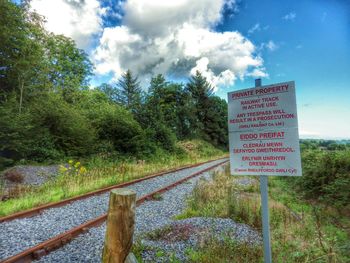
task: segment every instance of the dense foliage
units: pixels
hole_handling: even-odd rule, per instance
[[[93,89],[88,87],[93,68],[86,53],[76,47],[74,41],[61,35],[55,35],[46,31],[43,27],[43,18],[29,10],[25,3],[19,6],[7,0],[0,0],[0,163],[0,169],[22,160],[37,161],[55,161],[70,157],[85,157],[94,155],[131,156],[146,158],[158,151],[177,151],[175,142],[179,140],[199,138],[210,142],[219,147],[227,147],[227,105],[225,101],[213,95],[212,88],[206,80],[199,72],[189,79],[188,84],[168,82],[162,75],[153,76],[147,92],[142,90],[136,76],[129,70],[123,74],[116,84],[105,84]]]
[[[350,153],[350,143],[345,141],[341,142],[321,140],[306,140],[301,142],[303,172],[303,176],[296,178],[286,178],[296,189],[304,193],[305,197],[323,202],[324,203],[340,208],[350,208]]]

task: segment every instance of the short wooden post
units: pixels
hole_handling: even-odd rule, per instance
[[[127,257],[128,257],[132,244],[134,228],[135,218],[136,194],[134,191],[127,189],[116,189],[111,191],[109,201],[109,205],[105,242],[102,259],[102,263],[125,263]]]

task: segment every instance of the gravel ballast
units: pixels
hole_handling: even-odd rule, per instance
[[[247,177],[249,178],[241,178],[237,179],[234,181],[235,183],[236,184],[243,187],[246,187],[254,185],[254,184],[258,182],[257,181],[255,178],[251,178]]]
[[[4,171],[0,174],[1,179],[0,180],[4,180],[5,186],[6,187],[10,187],[13,185],[20,183],[20,184],[37,186],[42,184],[49,180],[51,178],[52,178],[56,177],[59,173],[59,165],[38,166],[30,165],[19,165],[8,169]],[[20,174],[22,177],[22,181],[17,183],[12,182],[4,178],[6,173],[10,173],[13,172]]]
[[[14,255],[28,248],[38,244],[44,241],[101,215],[107,212],[108,204],[108,200],[109,192],[101,195],[79,200],[65,206],[46,210],[40,215],[28,218],[18,219],[8,222],[0,223],[0,260]],[[136,191],[138,197],[145,195],[190,175],[194,173],[224,161],[221,159],[198,166],[167,174],[163,176],[154,178],[131,185],[127,187]],[[177,212],[176,204],[169,204],[168,213],[172,213],[172,208]],[[158,215],[164,211],[159,211],[154,215]],[[92,229],[91,232],[92,234],[97,229]],[[62,262],[71,262],[69,261],[59,261]],[[152,212],[156,211],[148,211],[147,213]],[[95,262],[93,261],[85,261],[86,262]],[[144,205],[148,204],[152,202],[148,202]],[[182,184],[186,186],[188,184]]]
[[[136,210],[136,222],[135,227],[134,240],[142,239],[143,244],[155,249],[160,248],[164,250],[174,251],[180,262],[186,262],[185,252],[188,247],[196,245],[201,235],[201,231],[184,242],[174,242],[170,243],[164,240],[151,240],[143,238],[150,232],[156,231],[170,225],[179,224],[189,225],[190,223],[193,227],[210,228],[218,236],[230,228],[232,231],[228,233],[231,237],[241,241],[256,242],[260,242],[260,237],[254,230],[243,224],[238,224],[229,219],[217,219],[193,218],[176,221],[174,217],[182,212],[186,207],[186,199],[196,185],[196,182],[202,178],[210,179],[210,172],[206,172],[197,177],[191,179],[185,183],[179,185],[163,194],[161,199],[157,201],[148,201],[140,205]],[[104,224],[99,227],[90,229],[87,233],[79,236],[68,244],[61,248],[40,259],[39,262],[101,262],[101,256],[105,237],[106,225]],[[155,253],[153,249],[143,251],[143,260],[146,262],[156,262]],[[223,169],[223,165],[215,169],[218,170]]]
[[[257,244],[261,242],[261,238],[259,234],[250,227],[244,224],[237,223],[230,219],[222,218],[212,218],[196,217],[175,221],[159,230],[165,233],[162,237],[157,238],[147,237],[141,240],[143,246],[148,247],[142,254],[143,262],[163,262],[172,255],[182,262],[187,262],[186,250],[201,247],[210,240],[215,240],[215,242],[220,242],[227,238],[249,244]],[[162,251],[165,256],[160,257],[156,255],[157,251]]]

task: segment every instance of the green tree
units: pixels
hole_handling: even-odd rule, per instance
[[[227,106],[226,102],[213,95],[214,91],[211,85],[201,73],[198,70],[195,75],[190,78],[186,88],[187,91],[190,95],[193,101],[194,105],[193,111],[196,118],[193,124],[193,128],[199,136],[215,145],[227,146]]]
[[[43,59],[46,50],[43,48],[44,32],[42,25],[42,18],[35,13],[29,11],[25,6],[20,7],[9,1],[1,0],[0,3],[0,66],[0,84],[2,88],[2,99],[6,99],[9,91],[17,96],[19,113],[21,114],[26,94],[35,90],[35,86],[42,78],[41,71],[45,63]]]
[[[227,107],[228,109],[227,102],[223,99],[213,95],[210,99],[210,103],[206,113],[206,120],[204,128],[204,132],[208,135],[212,144],[226,148],[228,147],[228,125],[227,121],[228,117]]]
[[[159,74],[152,78],[150,84],[149,91],[146,98],[142,113],[142,125],[150,130],[152,135],[151,137],[156,143],[163,142],[159,145],[165,149],[169,150],[174,149],[175,138],[181,139],[190,138],[192,134],[191,125],[192,121],[191,116],[193,117],[192,110],[192,102],[188,92],[185,91],[183,85],[181,84],[167,82],[163,75]]]
[[[147,96],[145,98],[145,104],[142,109],[142,113],[141,122],[144,127],[149,127],[153,123],[157,121],[160,122],[164,122],[164,115],[161,109],[162,99],[161,95],[163,91],[167,85],[168,84],[163,76],[164,75],[159,74],[156,76],[151,78],[150,86],[148,90]]]
[[[139,114],[141,108],[142,100],[142,91],[138,81],[137,77],[134,77],[131,71],[127,70],[118,81],[119,94],[117,99],[120,104],[124,106],[129,110],[137,117]]]
[[[188,92],[185,91],[182,84],[172,83],[166,82],[164,77],[161,74],[151,79],[150,91],[147,99],[145,108],[148,112],[148,115],[152,118],[147,120],[147,123],[151,123],[157,120],[162,122],[169,128],[170,128],[177,138],[182,139],[191,137],[192,133],[191,128],[192,124],[195,119],[193,113],[193,103]]]
[[[209,102],[209,97],[213,96],[214,91],[213,87],[211,85],[202,74],[198,71],[196,71],[196,74],[190,77],[189,82],[188,82],[186,87],[188,92],[189,92],[196,103],[196,105],[202,108],[206,106]]]
[[[157,145],[162,148],[170,151],[174,150],[176,138],[174,132],[167,122],[167,117],[164,111],[164,107],[166,103],[165,97],[163,96],[165,91],[168,84],[162,74],[159,74],[151,79],[150,86],[141,112],[140,121],[143,127],[146,129],[148,138]]]
[[[39,160],[58,159],[65,155],[82,155],[89,154],[90,144],[94,139],[93,131],[86,120],[77,109],[62,100],[62,93],[57,91],[65,87],[80,89],[86,84],[86,76],[92,71],[86,56],[83,52],[76,49],[74,42],[62,36],[57,36],[47,33],[43,27],[43,18],[37,14],[29,10],[28,4],[18,5],[6,0],[0,0],[0,98],[1,124],[0,139],[1,143],[0,158],[12,160],[24,159]]]
[[[119,92],[117,88],[117,87],[114,86],[106,83],[104,83],[97,87],[97,89],[106,95],[111,102],[113,102],[117,103],[119,100]]]
[[[47,34],[45,45],[48,65],[47,66],[48,70],[47,75],[53,91],[57,92],[61,92],[65,100],[72,103],[74,99],[74,92],[78,90],[87,88],[90,77],[92,74],[92,65],[87,55],[84,51],[77,48],[75,43],[73,40],[63,36],[51,34]]]
[[[190,94],[195,106],[194,110],[197,120],[194,128],[198,130],[203,130],[203,125],[205,125],[206,119],[206,115],[208,108],[210,105],[210,98],[213,94],[213,89],[206,79],[198,70],[195,75],[190,77],[189,81],[187,84],[186,89]]]
[[[164,76],[161,74],[157,74],[156,76],[151,78],[150,85],[148,92],[153,95],[157,94],[169,84],[166,80]]]
[[[87,87],[90,75],[92,74],[92,65],[84,51],[77,49],[74,41],[61,35],[58,36],[47,32],[43,26],[43,18],[34,12],[30,11],[28,2],[20,6],[5,0],[0,0],[0,7],[0,84],[2,88],[1,97],[2,99],[15,95],[18,101],[19,112],[21,112],[24,104],[37,96],[41,93],[50,91],[61,92],[66,100],[72,102],[73,96],[72,91]]]

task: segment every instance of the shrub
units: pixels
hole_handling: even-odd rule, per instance
[[[152,141],[160,147],[172,153],[175,149],[176,136],[173,131],[164,124],[162,123],[154,123],[150,129],[149,127],[149,136]]]
[[[5,102],[0,105],[0,128],[0,170],[12,164],[16,161],[26,157],[30,150],[35,139],[36,134],[32,122],[32,117],[28,111],[23,111],[22,114],[19,114],[18,109],[18,104],[13,96]]]
[[[97,132],[98,140],[104,142],[103,146],[112,146],[114,151],[133,154],[140,152],[143,147],[145,138],[144,133],[137,121],[133,118],[132,114],[122,107],[107,101],[101,101],[92,105],[89,108],[84,110],[86,115]]]
[[[319,200],[331,205],[333,205],[339,208],[347,206],[350,202],[350,150],[339,151],[308,150],[305,150],[302,155],[303,171],[303,176],[296,178],[287,178],[287,180],[299,190],[304,193],[306,197]]]
[[[34,118],[34,123],[41,136],[40,141],[36,141],[36,152],[33,153],[45,158],[50,157],[55,157],[59,156],[61,152],[69,156],[79,156],[91,153],[93,144],[95,140],[95,131],[91,126],[88,119],[83,115],[81,111],[72,105],[67,103],[61,97],[54,95],[47,96],[45,100],[41,97],[40,102],[34,101],[32,105],[32,109]],[[45,156],[47,154],[50,156]]]

